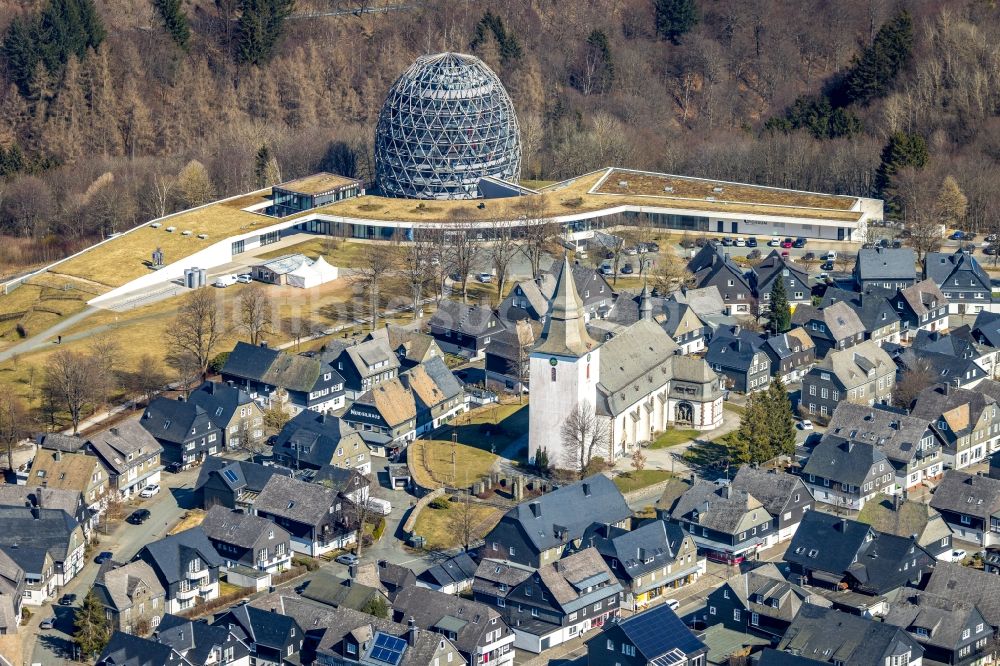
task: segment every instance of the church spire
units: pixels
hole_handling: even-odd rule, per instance
[[[644,277],[643,288],[640,296],[639,308],[640,320],[651,320],[653,308],[651,296],[648,287],[648,280]]]
[[[576,289],[572,271],[567,254],[564,259],[549,306],[549,311],[541,336],[541,343],[534,351],[539,353],[578,357],[583,356],[596,347],[597,343],[590,337],[586,330],[583,304]]]

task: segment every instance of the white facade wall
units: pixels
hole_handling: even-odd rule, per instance
[[[529,359],[529,367],[532,404],[537,406],[529,411],[529,459],[533,460],[539,448],[545,448],[549,459],[556,466],[566,465],[561,436],[561,429],[568,416],[582,403],[589,403],[590,409],[596,409],[595,400],[599,381],[600,347],[581,358],[532,353]],[[553,382],[553,367],[556,375]],[[552,365],[552,358],[557,362]]]

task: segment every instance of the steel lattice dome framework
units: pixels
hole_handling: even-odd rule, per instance
[[[419,57],[391,88],[380,112],[375,139],[376,182],[383,195],[422,199],[469,199],[477,197],[477,182],[486,175],[514,182],[519,179],[521,152],[518,123],[512,102],[497,75],[479,59],[473,56],[451,52]]]

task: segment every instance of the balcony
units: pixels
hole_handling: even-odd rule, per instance
[[[208,577],[209,573],[209,568],[203,568],[196,571],[187,571],[186,576],[187,580],[194,582]]]
[[[199,592],[199,588],[191,586],[186,589],[182,587],[178,589],[176,596],[177,600],[189,600],[194,598]]]

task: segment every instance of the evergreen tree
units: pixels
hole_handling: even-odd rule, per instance
[[[791,310],[786,291],[784,282],[779,274],[772,288],[770,298],[770,324],[773,331],[776,335],[788,331],[791,327]]]
[[[732,440],[731,454],[735,462],[744,463],[759,463],[771,459],[771,443],[768,431],[768,421],[766,392],[758,391],[749,394],[741,420],[739,428],[733,435]]]
[[[268,146],[266,144],[262,144],[256,155],[255,160],[254,172],[257,187],[262,188],[268,185],[267,179],[270,163],[272,158]]]
[[[38,42],[36,40],[36,29],[32,21],[19,17],[12,22],[8,28],[3,44],[3,56],[8,74],[22,95],[27,95],[34,70],[41,58]]]
[[[381,596],[373,594],[371,598],[360,608],[361,612],[383,619],[387,619],[389,615],[389,609],[387,603]]]
[[[84,656],[89,657],[100,653],[108,643],[112,632],[103,607],[92,589],[86,596],[81,606],[76,610],[74,618],[74,641]]]
[[[843,82],[838,95],[843,100],[838,100],[842,106],[851,103],[866,104],[872,100],[887,95],[898,74],[910,59],[913,43],[913,26],[911,16],[904,10],[880,28],[872,43],[854,62]]]
[[[13,144],[7,148],[0,146],[0,178],[6,178],[24,170],[27,166],[22,152],[20,148],[17,144]]]
[[[788,132],[798,129],[806,129],[817,139],[849,137],[861,132],[863,128],[860,119],[852,112],[846,109],[833,107],[829,98],[824,95],[804,96],[797,98],[793,104],[786,109],[784,117],[773,117],[764,124],[765,130]]]
[[[700,20],[698,9],[695,0],[655,0],[655,26],[657,34],[675,44],[679,44],[679,38],[684,34],[690,31]]]
[[[164,23],[164,27],[175,43],[183,49],[187,50],[190,38],[190,29],[188,20],[182,9],[181,0],[152,0]]]
[[[344,141],[332,141],[329,145],[322,161],[319,166],[320,170],[344,176],[350,178],[355,178],[357,175],[357,152]]]
[[[539,472],[544,473],[548,471],[550,466],[548,454],[545,448],[543,447],[538,449],[535,456],[535,467]]]
[[[236,57],[238,63],[258,66],[268,63],[274,55],[276,47],[283,33],[284,22],[294,9],[294,0],[240,0],[241,13],[237,31]]]
[[[795,442],[796,435],[791,403],[787,390],[780,378],[776,378],[770,385],[766,391],[767,415],[768,419],[767,428],[770,440],[769,448],[770,454],[769,459],[779,455],[786,455],[790,456],[794,454]]]
[[[506,66],[511,64],[522,56],[522,50],[516,36],[508,32],[501,17],[488,10],[476,25],[475,34],[470,44],[470,48],[475,51],[483,47],[491,34],[495,41],[499,52],[501,64]]]
[[[887,208],[894,213],[898,213],[900,206],[893,196],[893,177],[902,169],[906,167],[923,168],[929,159],[926,143],[921,135],[902,132],[895,132],[889,139],[881,154],[881,162],[876,172],[875,183],[876,194],[885,200]]]
[[[596,29],[591,32],[586,41],[583,51],[582,60],[571,74],[570,81],[572,85],[586,95],[593,93],[602,94],[611,89],[615,76],[615,68],[606,34],[602,30]]]

